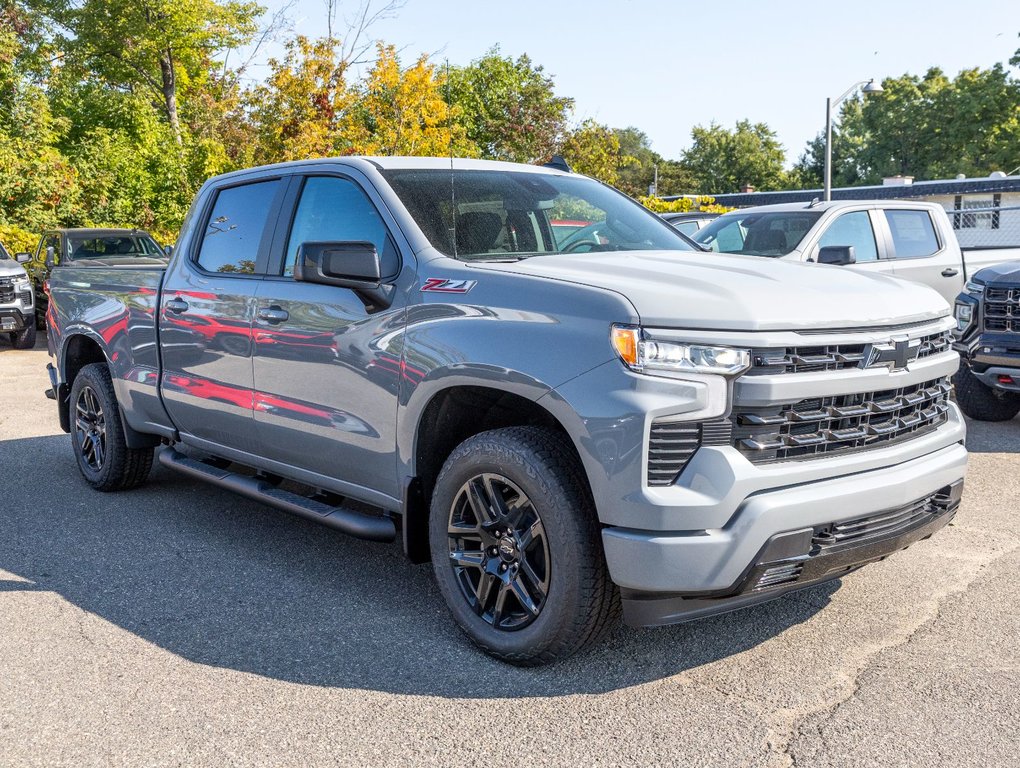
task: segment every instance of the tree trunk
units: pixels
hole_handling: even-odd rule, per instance
[[[177,108],[176,91],[176,80],[173,62],[170,51],[166,50],[161,55],[159,61],[162,79],[162,93],[164,100],[167,117],[175,140],[178,145],[182,145],[182,137]]]

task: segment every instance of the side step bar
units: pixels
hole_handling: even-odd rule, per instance
[[[287,512],[315,521],[358,538],[382,542],[392,542],[396,536],[396,527],[394,521],[387,517],[373,517],[348,508],[333,506],[280,489],[266,481],[221,469],[191,458],[171,448],[165,448],[159,452],[159,463],[169,468]]]

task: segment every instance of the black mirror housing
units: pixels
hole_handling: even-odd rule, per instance
[[[392,285],[383,284],[379,254],[373,244],[367,242],[320,241],[302,243],[298,249],[293,278],[300,281],[329,285],[354,290],[371,311],[390,306],[394,289]]]
[[[28,263],[32,257],[30,253],[26,252],[19,252],[15,254],[15,259],[17,263],[21,264]]]
[[[173,252],[173,245],[167,245],[163,247],[164,253],[168,258],[172,256]]]
[[[47,246],[45,253],[45,265],[47,269],[52,269],[55,265],[55,250],[53,246]]]
[[[824,264],[843,265],[856,264],[856,258],[854,246],[824,246],[819,249],[817,259],[818,263]]]

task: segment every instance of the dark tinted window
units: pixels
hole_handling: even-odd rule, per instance
[[[298,248],[305,242],[366,242],[374,244],[380,257],[381,270],[384,277],[393,277],[399,269],[399,257],[394,245],[388,236],[386,227],[374,205],[360,188],[351,180],[334,177],[310,177],[305,182],[289,238],[284,274],[289,276],[293,274]]]
[[[210,272],[254,274],[261,239],[280,181],[273,180],[224,189],[218,192],[212,212],[206,225],[198,259],[199,266]]]
[[[692,235],[692,239],[718,252],[771,257],[784,256],[796,249],[820,216],[820,211],[761,212],[753,210],[731,212],[716,219]]]
[[[820,239],[818,247],[833,246],[852,246],[855,250],[855,258],[857,262],[863,262],[874,261],[878,259],[878,253],[874,233],[869,214],[865,211],[858,211],[841,215],[831,223]]]
[[[0,260],[6,260],[11,258],[8,253],[5,249],[2,243],[0,243]]]
[[[929,212],[922,210],[886,210],[885,214],[889,225],[897,258],[912,258],[930,256],[939,251],[939,244]]]
[[[86,259],[151,255],[145,243],[146,238],[128,235],[121,236],[113,235],[109,236],[68,236],[68,258],[73,261]]]

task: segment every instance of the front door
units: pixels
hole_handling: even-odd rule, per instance
[[[348,484],[398,497],[394,456],[397,397],[400,380],[406,293],[414,279],[413,263],[402,263],[395,241],[377,205],[358,182],[345,176],[309,176],[296,180],[301,189],[291,218],[285,213],[277,227],[278,267],[259,284],[254,327],[255,428],[265,457]],[[380,255],[384,280],[396,283],[397,290],[391,307],[372,312],[352,289],[295,281],[292,274],[299,245],[317,241],[353,241],[373,243]]]
[[[275,215],[285,182],[279,178],[220,189],[208,209],[201,235],[182,253],[165,279],[160,314],[160,341],[162,356],[162,392],[168,413],[187,441],[211,449],[216,445],[247,452],[256,451],[253,420],[252,328],[255,312],[255,292],[264,273]]]

